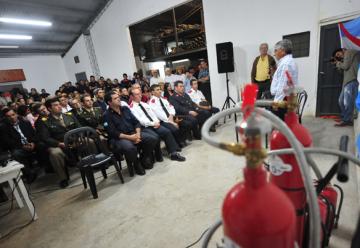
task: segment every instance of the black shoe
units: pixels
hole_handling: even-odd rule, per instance
[[[340,127],[353,126],[353,122],[342,122],[344,121],[341,122],[336,124],[333,126]]]
[[[182,148],[186,147],[187,145],[186,141],[182,142],[179,142],[179,147]]]
[[[141,165],[140,163],[135,163],[134,166],[135,173],[138,175],[142,175],[141,176],[146,174],[145,170],[144,169]]]
[[[173,153],[170,158],[171,158],[171,160],[182,162],[186,160],[186,158],[177,153]]]
[[[163,162],[164,161],[163,156],[162,154],[158,154],[156,155],[155,156],[156,162]]]
[[[148,170],[152,169],[154,164],[151,162],[144,162],[146,163],[142,163],[142,167],[147,170]]]
[[[59,185],[61,188],[65,188],[69,186],[68,180],[62,180],[59,184]]]

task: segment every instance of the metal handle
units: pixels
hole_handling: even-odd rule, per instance
[[[349,166],[348,159],[341,157],[340,157],[338,161],[337,180],[341,182],[347,182],[349,179]],[[346,152],[347,152],[349,137],[345,135],[341,137],[340,142],[340,150]]]

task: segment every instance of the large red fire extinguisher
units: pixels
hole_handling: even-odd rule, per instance
[[[282,189],[292,202],[296,211],[296,239],[299,244],[299,247],[303,247],[302,244],[303,243],[306,213],[306,195],[305,188],[298,163],[294,155],[292,154],[278,156],[282,159],[282,163],[270,163],[270,170],[271,174],[270,181]],[[285,122],[298,140],[304,147],[310,147],[312,143],[312,138],[309,131],[304,126],[299,123],[297,114],[296,113],[296,95],[292,93],[287,98],[287,112],[285,115]],[[271,134],[270,145],[271,150],[291,148],[291,147],[286,137],[282,133],[275,129]]]
[[[264,152],[262,150],[260,129],[255,119],[251,114],[256,97],[257,89],[257,85],[249,85],[245,87],[244,95],[244,99],[242,107],[245,112],[244,118],[248,120],[242,133],[244,143],[240,144],[233,144],[232,150],[238,149],[235,153],[245,155],[246,159],[246,167],[244,170],[244,182],[235,185],[228,193],[225,198],[223,205],[222,212],[225,241],[225,247],[238,248],[267,248],[271,247],[282,248],[295,248],[295,210],[289,198],[277,187],[267,180],[267,173],[263,167]]]

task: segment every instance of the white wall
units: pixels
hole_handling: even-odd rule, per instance
[[[66,74],[62,60],[60,55],[50,55],[48,56],[33,56],[29,57],[7,58],[0,58],[0,70],[13,69],[23,69],[25,74],[26,80],[23,85],[26,89],[35,88],[39,91],[44,87],[49,93],[53,94],[55,90],[59,89],[59,86],[68,80],[67,74]]]
[[[122,78],[122,73],[124,72],[130,75],[136,70],[135,61],[129,34],[128,26],[134,23],[147,18],[151,16],[186,1],[184,0],[148,1],[147,0],[114,0],[90,31],[92,36],[95,50],[101,74],[105,77],[116,78]]]
[[[90,61],[85,42],[84,36],[82,34],[63,58],[63,61],[67,75],[70,81],[74,82],[75,84],[76,80],[75,74],[78,73],[82,72],[86,72],[87,78],[88,78],[93,74]],[[75,63],[74,58],[75,56],[79,56],[80,63]]]
[[[322,20],[328,18],[336,17],[340,17],[343,15],[354,13],[360,14],[360,1],[358,0],[320,0],[320,12],[319,16],[321,21]]]

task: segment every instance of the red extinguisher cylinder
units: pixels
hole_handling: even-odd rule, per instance
[[[291,155],[283,155],[279,156],[285,164],[291,165],[291,171],[286,171],[279,175],[271,175],[270,180],[273,183],[283,190],[292,203],[295,208],[297,217],[296,220],[296,239],[299,244],[299,247],[302,247],[304,236],[305,221],[306,195],[304,184],[299,166],[294,155],[290,154]],[[298,117],[294,111],[290,111],[285,116],[285,122],[303,146],[308,148],[312,143],[312,137],[307,129],[298,122]],[[270,146],[271,150],[291,148],[291,147],[287,139],[283,134],[276,130],[272,134],[270,142]]]
[[[230,191],[225,198],[222,211],[225,241],[230,244],[235,244],[243,248],[266,248],[270,247],[283,248],[293,248],[295,243],[295,212],[292,204],[283,192],[271,183],[266,182],[266,173],[263,168],[252,169],[246,168],[244,171],[245,182],[235,185]]]

